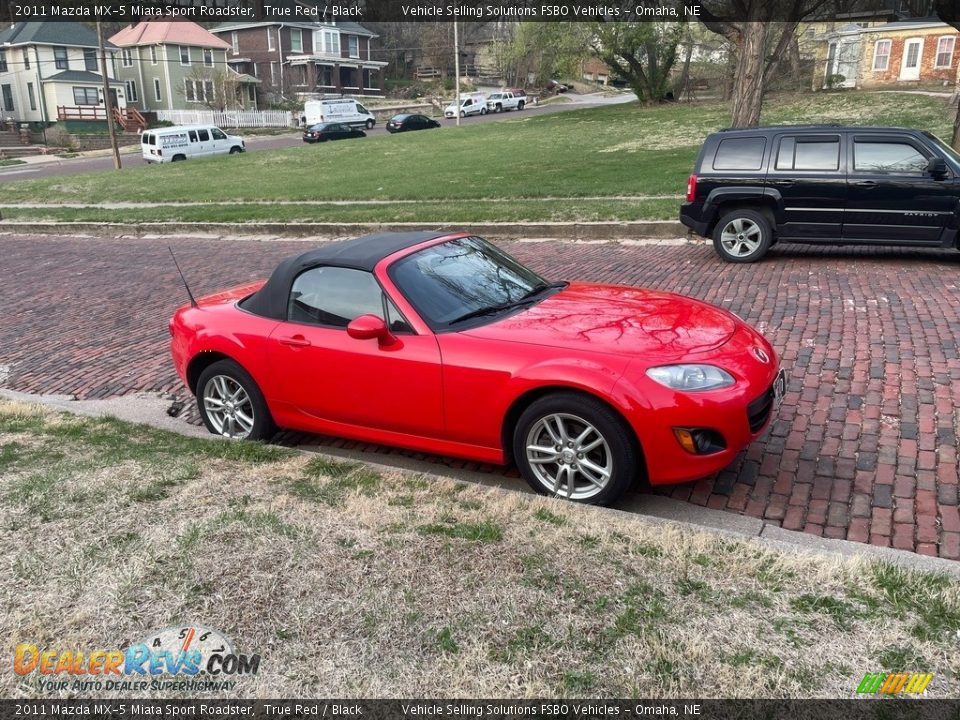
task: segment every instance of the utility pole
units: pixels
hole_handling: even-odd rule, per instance
[[[104,101],[108,131],[112,147],[115,169],[121,169],[121,160],[117,140],[113,116],[113,107],[110,94],[109,80],[107,72],[107,68],[106,53],[104,45],[102,23],[98,22],[96,24],[103,87]]]
[[[453,23],[454,37],[455,63],[455,88],[456,126],[460,125],[461,100],[460,91],[460,74],[459,51],[459,43],[458,24],[455,20]]]

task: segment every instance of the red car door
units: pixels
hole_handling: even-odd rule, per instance
[[[323,420],[407,434],[439,438],[444,433],[440,352],[434,335],[415,335],[395,307],[387,298],[371,273],[347,268],[325,266],[306,270],[294,282],[288,307],[287,321],[280,323],[270,336],[269,350],[272,369],[279,381],[284,401],[306,414]],[[386,320],[398,342],[383,347],[376,339],[360,340],[349,337],[346,328],[350,321],[363,314],[374,314]]]

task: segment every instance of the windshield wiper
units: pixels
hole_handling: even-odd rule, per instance
[[[453,325],[467,320],[492,314],[512,309],[531,302],[535,300],[537,296],[547,290],[562,288],[567,286],[567,282],[555,282],[553,283],[539,283],[519,298],[494,305],[477,309],[466,313],[448,322],[448,324]]]

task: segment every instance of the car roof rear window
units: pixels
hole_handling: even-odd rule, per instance
[[[761,170],[766,141],[764,137],[742,137],[740,138],[725,138],[719,144],[713,162],[713,170]]]

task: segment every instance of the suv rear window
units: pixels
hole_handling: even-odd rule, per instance
[[[806,139],[807,138],[783,137],[780,143],[775,166],[777,170],[837,170],[839,166],[840,145],[838,137],[834,138],[827,137]]]
[[[763,156],[766,141],[762,136],[752,138],[728,138],[721,141],[717,149],[713,164],[713,170],[760,170],[762,166]]]

